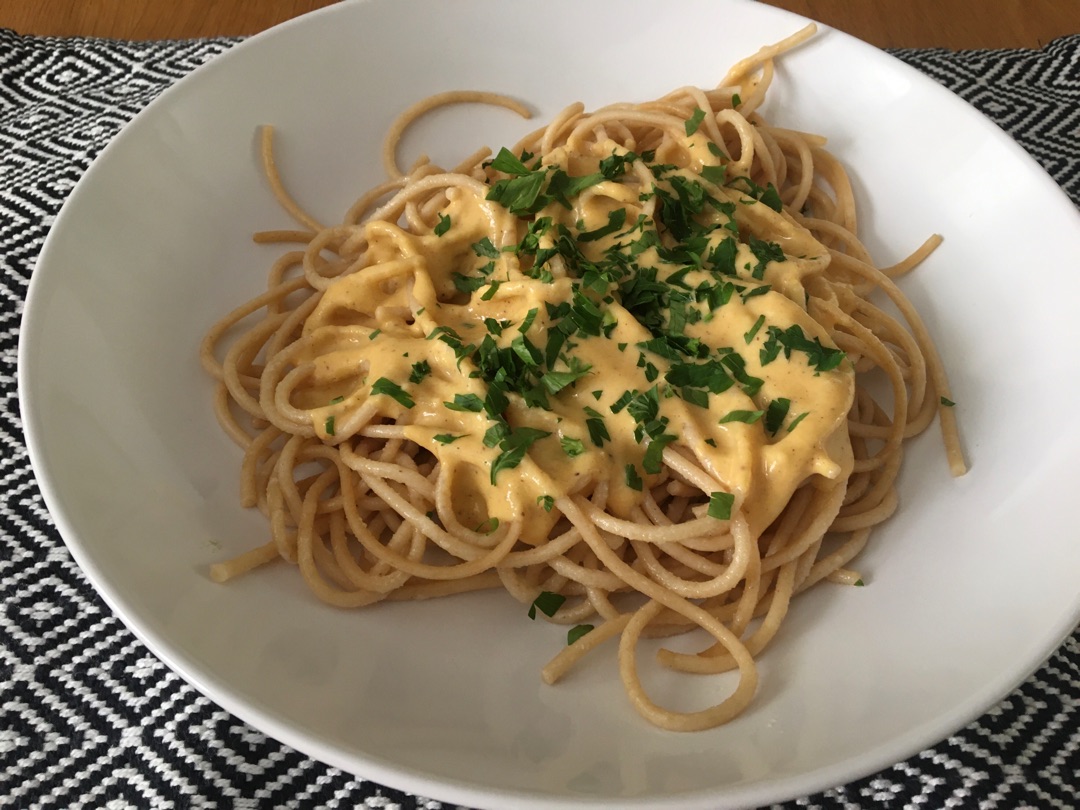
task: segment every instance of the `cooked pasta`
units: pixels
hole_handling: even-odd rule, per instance
[[[902,264],[880,270],[859,241],[851,183],[820,137],[773,126],[760,113],[777,56],[812,34],[809,28],[736,64],[716,89],[681,88],[657,100],[586,111],[577,103],[509,149],[480,151],[449,171],[422,158],[405,170],[397,163],[398,140],[414,118],[445,103],[495,103],[527,116],[515,100],[483,93],[447,93],[412,106],[392,128],[383,157],[389,179],[360,198],[338,224],[323,226],[291,199],[274,163],[271,128],[263,129],[263,163],[272,188],[300,229],[256,234],[257,242],[296,244],[272,265],[267,289],[213,326],[202,345],[202,363],[217,382],[216,412],[226,432],[242,449],[240,501],[267,514],[269,542],[210,569],[219,582],[280,559],[294,565],[319,599],[343,608],[501,588],[535,615],[569,626],[568,643],[541,673],[554,684],[591,650],[617,638],[619,675],[632,704],[648,721],[668,730],[700,730],[722,724],[746,709],[757,687],[756,658],[777,634],[794,596],[821,581],[862,584],[848,565],[894,508],[904,443],[939,416],[951,470],[964,471],[945,371],[919,316],[895,283],[941,241],[935,236]],[[694,712],[661,707],[647,695],[637,673],[641,639],[695,631],[704,639],[697,653],[660,650],[658,664],[688,674],[734,673],[714,705]]]

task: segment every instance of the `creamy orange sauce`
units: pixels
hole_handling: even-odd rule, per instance
[[[642,394],[656,387],[657,418],[667,421],[662,433],[674,437],[666,450],[681,453],[703,471],[709,492],[729,492],[755,532],[763,531],[785,506],[795,490],[815,475],[832,480],[849,475],[852,462],[845,421],[854,394],[854,372],[846,359],[837,368],[818,372],[800,350],[763,364],[760,354],[773,327],[783,330],[797,324],[808,338],[834,349],[826,331],[805,312],[803,280],[826,267],[828,252],[804,228],[740,191],[701,182],[700,168],[719,163],[697,138],[681,149],[681,166],[656,180],[639,160],[622,177],[593,185],[572,200],[570,209],[553,202],[535,215],[552,219],[552,230],[538,238],[539,249],[556,246],[554,227],[561,225],[577,237],[605,226],[614,212],[625,211],[625,224],[606,236],[576,243],[585,262],[601,263],[614,251],[626,252],[643,231],[630,231],[641,216],[649,224],[657,217],[657,199],[647,195],[655,183],[669,190],[671,176],[699,183],[719,202],[734,204],[730,216],[709,206],[694,221],[715,226],[699,253],[706,254],[727,238],[736,238],[735,276],[721,277],[714,269],[670,262],[662,253],[674,244],[670,234],[632,257],[635,268],[653,268],[660,282],[676,275],[681,292],[726,281],[740,288],[721,305],[692,304],[698,315],[678,331],[708,348],[707,358],[673,359],[639,346],[656,335],[622,304],[613,290],[588,289],[559,256],[545,264],[551,277],[532,277],[532,257],[513,251],[532,219],[516,220],[472,188],[452,189],[440,214],[451,221],[445,233],[415,235],[387,222],[367,223],[364,268],[333,281],[307,320],[299,363],[307,374],[291,395],[293,405],[309,410],[315,433],[332,444],[349,438],[369,424],[385,422],[404,426],[404,436],[433,453],[452,484],[455,514],[470,529],[493,519],[524,517],[526,542],[542,542],[554,523],[544,499],[607,485],[607,510],[628,517],[643,500],[626,475],[631,466],[648,486],[655,477],[642,468],[648,442],[630,408],[616,406],[627,391]],[[534,441],[517,464],[490,474],[502,450],[484,439],[495,422],[486,411],[456,410],[446,405],[471,395],[483,402],[490,390],[469,353],[459,356],[447,335],[478,346],[488,335],[503,350],[523,335],[542,354],[564,317],[551,316],[552,309],[574,300],[575,292],[588,295],[603,314],[602,334],[573,334],[551,370],[567,371],[569,358],[587,373],[547,398],[547,408],[532,406],[513,392],[502,415],[510,429],[534,428],[550,434]],[[762,381],[756,389],[736,381],[724,390],[707,394],[707,404],[688,401],[665,379],[675,363],[718,361],[727,351],[743,358],[745,374]],[[603,143],[593,155],[572,155],[559,148],[545,158],[545,165],[563,167],[572,178],[591,173],[617,146]],[[751,422],[721,421],[734,411],[764,411],[780,397],[791,401],[784,423],[771,433],[763,417]],[[783,258],[762,264],[749,245],[750,235],[782,248]],[[398,384],[413,405],[370,389],[380,378]],[[589,421],[600,415],[608,436],[599,447],[590,436]],[[468,293],[457,289],[454,277],[479,278],[485,283]],[[498,252],[496,257],[481,255],[472,247],[487,237]],[[507,220],[512,225],[509,237],[500,236]]]

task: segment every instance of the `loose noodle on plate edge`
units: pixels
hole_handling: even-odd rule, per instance
[[[568,645],[542,671],[552,684],[593,648],[618,635],[620,678],[636,710],[665,730],[703,730],[729,721],[749,704],[758,683],[754,659],[776,634],[794,595],[823,580],[860,584],[847,565],[894,509],[904,440],[922,432],[939,413],[951,471],[965,472],[945,373],[926,328],[893,280],[918,264],[941,240],[935,236],[902,264],[878,270],[858,238],[851,183],[820,137],[771,126],[757,113],[773,76],[773,58],[813,35],[812,26],[738,63],[715,90],[682,88],[652,103],[613,105],[589,114],[576,104],[493,160],[484,149],[448,172],[422,158],[404,173],[396,163],[396,144],[411,121],[436,106],[464,102],[495,103],[529,116],[517,101],[486,93],[445,93],[410,107],[392,128],[383,157],[390,179],[360,198],[338,226],[323,226],[290,199],[274,165],[271,128],[263,129],[263,161],[274,193],[303,229],[256,234],[258,242],[300,243],[272,266],[267,290],[214,324],[201,346],[202,364],[217,382],[216,411],[224,430],[244,450],[240,498],[269,517],[271,541],[210,570],[220,582],[282,557],[297,566],[318,598],[345,608],[499,587],[570,630]],[[657,706],[642,689],[635,660],[639,640],[702,629],[712,642],[694,655],[662,649],[659,664],[686,673],[739,673],[733,692],[711,708],[683,713]],[[880,405],[865,383],[876,379],[892,399]],[[869,300],[876,291],[890,301],[900,320]]]

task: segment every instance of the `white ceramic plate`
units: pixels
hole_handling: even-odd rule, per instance
[[[300,203],[328,221],[338,217],[360,191],[381,178],[377,145],[402,107],[433,92],[461,87],[501,91],[531,102],[542,122],[569,101],[645,100],[682,84],[714,85],[733,61],[802,27],[802,19],[738,0],[685,0],[658,16],[655,2],[374,1],[337,6],[292,22],[237,47],[163,94],[108,147],[79,184],[56,222],[32,279],[20,346],[20,390],[29,448],[45,499],[71,551],[109,604],[158,655],[215,701],[271,735],[333,765],[405,790],[476,806],[550,807],[608,801],[627,807],[727,807],[765,803],[841,783],[902,759],[973,719],[1037,666],[1076,624],[1080,544],[1072,511],[1080,422],[1065,404],[1076,402],[1080,375],[1075,303],[1080,297],[1078,213],[1051,180],[1009,138],[933,82],[865,44],[829,30],[783,60],[767,107],[776,120],[827,135],[855,176],[865,238],[882,264],[896,260],[937,230],[947,241],[904,286],[924,314],[950,368],[972,472],[952,481],[934,431],[911,446],[902,480],[902,506],[859,562],[869,588],[820,588],[799,600],[778,641],[761,660],[762,686],[750,711],[726,727],[687,736],[657,731],[633,713],[619,686],[612,652],[602,652],[557,688],[542,686],[537,670],[563,644],[564,630],[528,621],[518,603],[495,593],[346,613],[319,604],[286,565],[221,586],[208,581],[207,566],[263,540],[263,520],[237,508],[238,451],[222,435],[211,412],[211,386],[195,360],[199,338],[212,322],[259,287],[276,251],[249,242],[254,230],[289,225],[263,182],[256,158],[255,127],[269,121],[279,128],[279,163]],[[530,125],[505,112],[468,110],[419,127],[405,149],[447,163],[479,144],[509,144]],[[682,678],[681,688],[703,703],[716,682]]]

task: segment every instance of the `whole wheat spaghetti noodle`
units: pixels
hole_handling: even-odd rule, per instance
[[[319,599],[344,608],[498,588],[553,621],[571,626],[567,645],[541,673],[549,684],[561,679],[582,656],[611,641],[629,700],[647,720],[669,730],[699,730],[725,723],[747,707],[758,683],[755,659],[776,636],[796,594],[823,580],[859,584],[849,564],[898,504],[895,486],[905,442],[939,415],[952,472],[964,472],[945,371],[925,327],[895,282],[934,249],[936,236],[900,264],[879,270],[859,240],[851,183],[820,137],[773,126],[759,113],[778,55],[812,35],[808,29],[739,63],[716,89],[682,88],[651,102],[613,105],[590,113],[575,104],[510,149],[482,150],[448,171],[422,158],[405,170],[398,163],[398,140],[413,118],[445,103],[494,103],[527,115],[516,101],[483,93],[443,94],[410,107],[392,129],[382,156],[389,180],[362,196],[338,224],[324,225],[291,199],[273,161],[272,129],[263,130],[263,161],[272,189],[301,228],[257,234],[256,240],[284,245],[265,291],[215,324],[203,343],[200,358],[217,383],[216,411],[226,432],[243,450],[241,500],[268,517],[268,543],[210,569],[219,582],[280,559],[296,566]],[[678,712],[653,703],[637,675],[640,640],[694,631],[704,640],[698,652],[660,651],[658,664],[690,674],[735,673],[714,705],[698,711]]]

